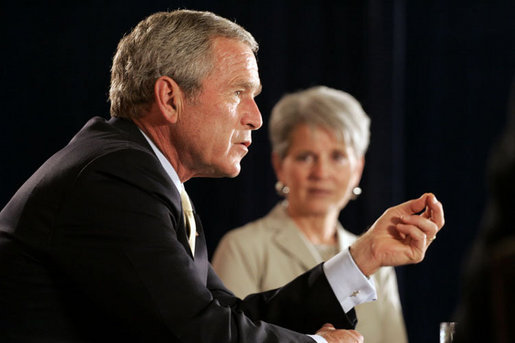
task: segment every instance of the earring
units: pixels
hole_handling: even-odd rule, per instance
[[[362,189],[358,186],[357,186],[352,189],[351,201],[352,200],[356,200],[362,192]]]
[[[289,187],[285,185],[280,181],[277,181],[275,185],[275,189],[278,195],[281,196],[285,197],[290,191]]]

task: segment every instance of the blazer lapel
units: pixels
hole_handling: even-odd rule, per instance
[[[283,204],[278,204],[274,209],[270,215],[270,226],[276,229],[274,237],[272,239],[273,243],[280,249],[303,265],[306,270],[324,261],[322,259],[314,247],[309,243],[307,241],[292,219],[287,215],[286,210]]]

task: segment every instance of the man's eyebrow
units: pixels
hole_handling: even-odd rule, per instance
[[[254,96],[255,97],[261,93],[262,89],[262,84],[260,83],[256,85],[256,83],[244,81],[238,84],[238,87],[240,87],[250,91],[254,91],[253,97]]]

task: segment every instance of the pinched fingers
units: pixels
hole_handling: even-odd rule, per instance
[[[445,223],[443,207],[442,203],[438,201],[434,195],[431,194],[427,197],[426,202],[428,213],[430,213],[429,219],[437,225],[438,229],[438,230],[442,228],[443,227]]]
[[[436,237],[436,233],[442,228],[445,222],[444,217],[444,212],[442,204],[437,200],[435,195],[431,193],[424,193],[420,198],[407,202],[409,204],[412,216],[406,215],[401,216],[401,220],[402,222],[402,217],[407,218],[424,218],[430,221],[436,225],[436,232],[432,232],[431,226],[427,232],[427,236],[428,240],[432,240]],[[413,224],[417,226],[419,224],[408,221],[407,224]],[[422,226],[421,229],[425,229]]]
[[[425,252],[428,246],[427,241],[427,236],[420,229],[413,225],[405,224],[397,224],[396,228],[403,237],[403,250],[407,259],[395,264],[395,265],[399,265],[410,263],[417,263],[422,261],[425,255]]]
[[[433,193],[425,193],[420,197],[416,199],[411,200],[397,206],[398,207],[404,210],[404,214],[415,214],[417,213],[426,218],[430,219],[435,222],[440,229],[444,224],[444,213],[442,204],[438,201]]]
[[[425,218],[424,216],[414,215],[400,217],[401,223],[408,226],[412,226],[412,230],[409,231],[412,238],[416,237],[418,241],[425,240],[428,244],[435,239],[436,235],[440,228],[438,226],[432,219]]]

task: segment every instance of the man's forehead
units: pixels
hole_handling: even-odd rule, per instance
[[[223,76],[234,79],[233,81],[249,88],[252,88],[256,91],[261,89],[258,70],[257,61],[254,54],[250,48],[246,43],[233,39],[221,38],[217,38],[213,46],[214,58],[214,68],[211,77],[218,77]]]
[[[244,42],[234,39],[222,37],[218,37],[213,39],[213,45],[212,45],[214,57],[222,61],[229,59],[244,59],[248,61],[248,62],[257,66],[257,62],[256,57],[250,46]]]

